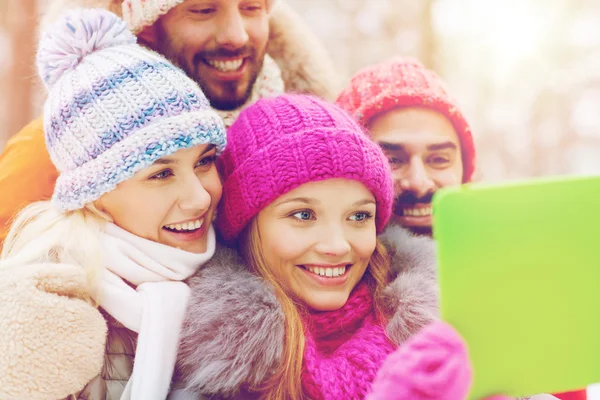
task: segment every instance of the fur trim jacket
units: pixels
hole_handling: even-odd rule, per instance
[[[39,399],[82,398],[103,400],[109,391],[116,396],[131,372],[130,363],[116,360],[115,351],[132,359],[135,355],[115,348],[111,343],[124,343],[122,334],[115,335],[109,320],[88,301],[86,277],[82,268],[65,264],[38,264],[0,269],[0,391],[0,398],[35,400]],[[229,397],[243,395],[242,389],[269,377],[278,364],[284,332],[282,312],[271,288],[261,279],[247,271],[234,251],[219,247],[217,253],[189,282],[193,290],[187,321],[183,328],[178,374],[184,384],[175,383],[174,388],[186,388],[179,393],[191,393],[195,399],[201,398],[198,394]],[[413,237],[400,229],[391,229],[385,234],[393,254],[393,267],[397,277],[386,290],[389,305],[395,312],[387,327],[388,335],[399,343],[437,316],[434,243],[430,239]],[[79,394],[94,380],[95,391]]]
[[[330,101],[334,100],[342,87],[339,75],[334,68],[332,60],[323,44],[302,19],[292,8],[283,1],[278,1],[271,13],[268,53],[275,61],[281,70],[286,92],[304,92],[316,95]],[[121,16],[121,6],[122,0],[52,0],[47,2],[41,17],[39,33],[43,32],[47,26],[59,18],[64,11],[77,7],[94,8],[103,8]]]
[[[257,385],[269,377],[277,367],[281,358],[284,335],[284,316],[272,288],[262,279],[246,271],[240,258],[234,250],[223,248],[208,263],[189,280],[192,293],[181,337],[178,365],[181,380],[179,384],[187,395],[180,398],[197,398],[198,394],[231,398],[247,398],[243,388]],[[434,242],[429,238],[415,237],[402,228],[392,227],[384,233],[383,238],[392,253],[392,269],[396,277],[385,290],[386,305],[392,316],[386,328],[387,335],[396,343],[402,343],[422,327],[438,317],[435,248]]]

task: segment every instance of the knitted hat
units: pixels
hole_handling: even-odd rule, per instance
[[[122,9],[123,18],[132,32],[136,34],[143,30],[145,27],[153,25],[161,16],[169,12],[170,9],[184,2],[186,0],[123,0]],[[267,10],[271,10],[276,0],[265,0],[266,2]]]
[[[372,118],[378,114],[400,107],[422,107],[436,111],[447,117],[453,125],[461,144],[463,168],[463,182],[469,182],[472,178],[475,166],[475,149],[470,128],[456,102],[450,96],[442,80],[432,71],[427,69],[416,59],[397,57],[382,63],[367,67],[361,70],[352,77],[350,83],[341,93],[336,101],[338,105],[348,111],[362,124],[366,126]]]
[[[280,196],[306,183],[334,178],[344,178],[358,181],[367,187],[373,194],[376,200],[376,223],[378,232],[382,231],[390,216],[393,196],[393,185],[387,160],[378,146],[371,142],[360,126],[346,113],[334,105],[308,95],[282,95],[277,97],[261,99],[243,111],[228,132],[229,144],[218,163],[224,183],[223,192],[217,219],[223,237],[227,240],[235,239],[256,214]]]
[[[51,158],[60,173],[56,184],[52,201],[62,210],[74,210],[96,200],[138,171],[152,164],[160,158],[199,144],[215,144],[219,153],[226,144],[225,129],[219,116],[211,110],[208,101],[198,86],[181,71],[157,54],[138,46],[135,38],[127,29],[125,23],[112,13],[99,9],[77,9],[69,12],[45,32],[40,43],[37,61],[39,72],[49,92],[44,109],[44,127],[46,143]]]

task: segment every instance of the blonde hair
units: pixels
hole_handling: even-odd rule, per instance
[[[25,207],[15,218],[5,239],[0,257],[0,269],[23,266],[35,263],[67,263],[81,266],[85,271],[89,288],[93,288],[98,280],[102,266],[99,237],[105,223],[111,220],[109,216],[103,213],[93,205],[88,205],[81,209],[73,211],[61,212],[49,201],[40,201]]]
[[[286,292],[266,263],[262,250],[260,232],[258,228],[257,218],[255,217],[241,235],[239,245],[241,254],[251,271],[261,276],[272,284],[285,316],[285,336],[281,367],[277,371],[272,377],[258,388],[249,388],[260,393],[263,400],[299,400],[304,398],[302,390],[301,377],[305,341],[304,328],[301,316],[305,311],[302,305],[294,301]],[[390,262],[386,249],[378,239],[365,274],[365,278],[372,290],[375,301],[376,311],[383,324],[389,317],[383,313],[384,308],[380,306],[382,292],[391,279]]]

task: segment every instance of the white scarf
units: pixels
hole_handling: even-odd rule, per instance
[[[276,96],[284,92],[284,83],[281,75],[281,71],[275,61],[270,56],[265,55],[263,67],[256,80],[253,87],[252,92],[248,100],[241,106],[234,110],[227,111],[214,109],[222,118],[226,127],[229,128],[237,118],[240,112],[247,106],[252,104],[261,98]]]
[[[179,336],[189,297],[190,289],[182,280],[188,278],[215,254],[215,235],[212,225],[209,229],[206,252],[199,254],[192,253],[158,243],[142,238],[109,223],[102,234],[101,239],[105,269],[97,292],[93,298],[104,310],[127,328],[138,333],[138,338],[132,375],[120,400],[142,400],[163,399],[167,397],[175,365],[179,340]]]

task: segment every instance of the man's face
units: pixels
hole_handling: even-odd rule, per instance
[[[432,229],[431,201],[434,193],[442,187],[460,185],[462,180],[463,170],[459,140],[451,122],[442,114],[423,108],[402,108],[379,114],[369,121],[368,128],[374,141],[381,146],[389,161],[392,168],[395,192],[394,211],[391,222],[401,225],[418,234],[431,235]]]
[[[187,0],[172,9],[152,26],[140,34],[141,41],[181,67],[187,75],[198,83],[214,108],[222,110],[232,110],[244,104],[250,96],[254,84],[261,70],[266,50],[269,32],[269,26],[266,0]]]

